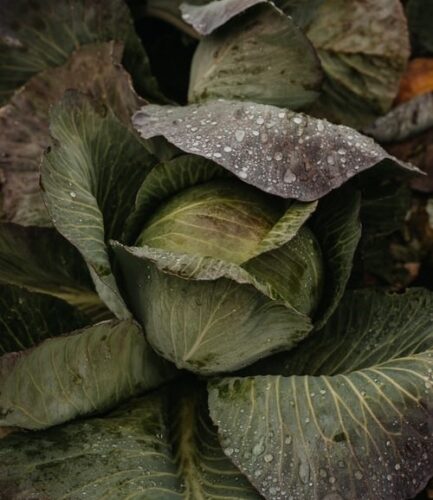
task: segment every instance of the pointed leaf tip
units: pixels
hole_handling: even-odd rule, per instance
[[[149,105],[141,108],[133,117],[134,126],[145,139],[161,135],[173,144],[184,151],[205,157],[224,167],[246,182],[274,195],[306,201],[319,199],[357,174],[372,167],[386,158],[407,171],[420,172],[416,168],[393,157],[371,139],[350,128],[270,105],[233,101],[217,100],[206,104],[181,107]]]

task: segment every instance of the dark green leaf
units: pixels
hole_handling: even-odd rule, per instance
[[[89,93],[109,107],[126,124],[130,125],[130,115],[144,102],[134,93],[129,76],[120,65],[123,50],[121,44],[112,42],[104,44],[87,45],[72,54],[67,63],[62,66],[48,69],[31,78],[24,87],[12,97],[9,103],[0,109],[0,149],[5,153],[0,158],[0,168],[2,169],[3,219],[24,225],[51,226],[51,221],[42,200],[39,184],[39,167],[43,151],[50,145],[49,128],[49,108],[59,100],[67,89],[75,88],[85,93]]]
[[[125,48],[123,63],[129,72],[133,74],[137,89],[145,95],[160,101],[162,97],[157,88],[156,82],[151,74],[147,57],[135,32],[128,8],[122,0],[111,0],[103,2],[99,0],[36,0],[30,3],[26,0],[3,0],[0,6],[0,88],[0,102],[4,102],[13,92],[33,75],[50,67],[60,66],[65,63],[73,51],[87,44],[115,40],[124,42]]]
[[[395,182],[386,182],[372,184],[366,179],[364,196],[362,197],[361,216],[363,232],[363,237],[376,238],[380,236],[388,235],[402,228],[405,219],[411,207],[411,192],[407,185]]]
[[[103,319],[111,316],[96,293],[84,262],[76,249],[60,236],[53,228],[25,227],[14,224],[1,224],[0,229],[0,283],[10,284],[26,288],[31,291],[47,294],[64,300],[84,312],[95,320]]]
[[[105,242],[110,238],[119,238],[123,230],[125,221],[132,209],[138,188],[156,160],[149,154],[139,138],[118,120],[110,110],[97,108],[97,105],[76,92],[69,92],[61,102],[53,109],[51,117],[51,132],[55,140],[55,145],[45,157],[42,166],[42,183],[46,204],[55,226],[61,234],[78,248],[89,266],[97,290],[104,302],[120,318],[128,317],[129,313],[118,290]]]
[[[0,290],[0,354],[23,350],[35,346],[45,339],[85,326],[88,322],[87,318],[72,307],[63,301],[46,295],[31,293],[17,287],[1,285]]]
[[[243,15],[231,20],[217,31],[201,40],[196,50],[192,63],[188,102],[199,102],[219,98],[250,101],[299,109],[312,103],[318,96],[322,80],[322,72],[320,63],[310,42],[294,22],[272,4],[268,3],[251,8]]]
[[[132,309],[144,327],[150,343],[162,355],[175,363],[178,367],[205,374],[228,371],[240,368],[274,352],[290,349],[310,332],[312,327],[308,317],[295,310],[290,304],[286,302],[266,283],[261,283],[235,264],[231,264],[211,258],[169,252],[148,247],[124,247],[117,243],[114,248],[122,269]]]
[[[14,434],[0,441],[0,487],[2,494],[10,498],[78,498],[85,497],[94,500],[128,498],[140,498],[154,500],[221,498],[228,499],[258,500],[259,496],[248,482],[225,456],[219,444],[215,429],[210,421],[205,402],[197,391],[190,390],[182,393],[165,391],[134,400],[103,418],[94,418],[75,422],[43,432]]]
[[[372,167],[385,158],[393,160],[406,170],[418,170],[391,157],[372,140],[347,127],[339,126],[301,114],[268,105],[219,100],[200,105],[179,107],[148,105],[134,115],[133,122],[138,131],[146,139],[161,135],[185,152],[198,154],[214,161],[247,182],[265,191],[279,196],[307,201],[318,199],[339,186],[358,173]]]
[[[7,354],[0,358],[0,426],[17,426],[29,429],[43,429],[72,419],[78,416],[104,411],[133,396],[157,386],[172,376],[173,370],[164,361],[157,357],[148,345],[140,328],[130,320],[122,321],[116,321],[104,322],[66,336],[57,337],[46,340],[33,349]]]
[[[320,308],[315,318],[315,328],[321,328],[336,309],[344,293],[352,268],[354,257],[361,235],[360,210],[360,193],[347,189],[341,189],[332,193],[321,201],[312,225],[313,232],[319,241],[323,254],[325,266],[325,271],[323,296]]]
[[[433,419],[431,408],[433,384],[433,293],[422,290],[413,290],[403,295],[388,295],[381,292],[363,291],[348,294],[324,330],[309,338],[297,349],[286,355],[284,365],[269,364],[281,375],[223,379],[210,385],[210,406],[212,419],[218,425],[221,438],[233,451],[229,456],[264,496],[274,499],[279,493],[282,497],[310,500],[361,498],[368,500],[383,498],[402,500],[415,496],[425,485],[433,473],[433,440],[431,434]]]
[[[433,54],[433,35],[431,27],[431,20],[433,17],[433,3],[429,0],[408,0],[406,3],[406,12],[408,19],[409,27],[414,50],[422,54]]]

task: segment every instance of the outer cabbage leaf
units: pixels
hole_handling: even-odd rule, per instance
[[[172,370],[164,361],[157,357],[148,345],[140,328],[130,320],[105,322],[68,335],[49,339],[29,350],[7,354],[0,358],[0,426],[17,426],[29,429],[43,429],[89,413],[102,412],[135,395],[158,386],[170,376]]]
[[[212,419],[218,426],[226,453],[264,496],[273,498],[278,495],[300,499],[387,498],[401,500],[415,496],[425,485],[433,473],[433,442],[431,434],[433,399],[433,324],[432,319],[433,293],[420,289],[414,289],[402,295],[388,295],[382,292],[368,290],[348,293],[324,330],[310,337],[295,350],[267,364],[267,372],[275,375],[223,379],[211,383],[209,400]]]
[[[322,2],[315,12],[314,18],[306,30],[306,34],[316,49],[326,76],[321,95],[314,105],[312,111],[315,115],[324,116],[334,121],[358,128],[367,125],[376,117],[387,112],[397,94],[400,79],[410,54],[410,49],[406,18],[400,0],[384,0],[378,3],[373,0],[327,0]]]
[[[355,175],[374,166],[382,160],[391,159],[404,169],[418,171],[415,167],[409,166],[390,156],[372,140],[345,126],[339,126],[301,114],[268,105],[219,100],[204,104],[180,107],[149,105],[142,108],[132,117],[135,127],[145,139],[161,135],[183,151],[200,155],[214,161],[246,182],[272,194],[287,198],[309,201],[318,199],[339,186]]]
[[[122,0],[111,0],[103,2],[99,0],[46,0],[42,2],[38,0],[30,3],[25,0],[3,0],[0,7],[0,102],[5,101],[13,92],[33,75],[50,67],[60,66],[66,62],[72,52],[84,45],[113,40],[123,41],[125,45],[123,63],[129,72],[133,75],[137,90],[147,96],[161,101],[162,96],[158,90],[156,82],[151,74],[148,59],[135,32],[127,6]]]
[[[81,420],[43,432],[14,434],[0,441],[0,490],[10,498],[24,497],[75,498],[86,496],[93,499],[142,498],[158,500],[214,498],[258,500],[259,496],[247,481],[224,454],[219,444],[216,431],[209,418],[205,401],[195,387],[195,391],[163,391],[134,400],[104,417]]]
[[[238,369],[274,352],[290,349],[312,330],[310,319],[281,298],[270,286],[257,280],[246,271],[234,264],[230,264],[213,258],[175,253],[148,247],[126,247],[114,242],[114,250],[119,260],[132,310],[145,329],[149,342],[161,355],[175,363],[178,367],[205,374],[210,374]]]
[[[272,4],[267,3],[249,9],[246,13],[229,21],[217,31],[201,40],[195,52],[192,64],[188,100],[192,102],[199,102],[217,98],[243,100],[289,107],[293,109],[298,109],[312,103],[317,98],[322,80],[322,72],[320,63],[310,42],[294,22]],[[214,2],[200,9],[219,8],[224,9],[225,2]]]
[[[21,288],[10,286],[0,286],[0,353],[4,354],[8,352],[23,350],[37,345],[43,340],[84,326],[88,323],[88,319],[74,308],[63,301],[46,295],[30,293]]]
[[[50,128],[56,144],[45,156],[42,166],[42,185],[46,204],[56,229],[79,249],[88,265],[97,290],[102,299],[118,317],[124,318],[130,315],[119,292],[111,266],[109,254],[105,242],[110,238],[120,237],[126,219],[133,207],[136,194],[141,183],[156,161],[137,136],[118,120],[111,111],[97,105],[79,93],[70,91],[52,111]]]
[[[130,125],[130,115],[144,102],[134,92],[129,76],[120,65],[123,51],[122,44],[110,42],[84,46],[72,53],[67,63],[62,66],[48,69],[31,78],[11,99],[0,111],[0,149],[6,153],[0,159],[0,167],[2,171],[2,219],[24,225],[51,226],[51,221],[44,205],[39,184],[39,167],[43,151],[50,145],[49,126],[49,108],[59,100],[67,89],[74,88],[101,100],[126,124]]]
[[[352,270],[354,255],[361,237],[360,206],[361,202],[360,193],[348,188],[344,188],[330,194],[321,201],[311,225],[314,233],[318,239],[324,256],[325,268],[324,288],[322,302],[315,318],[315,328],[320,329],[326,322],[335,310],[343,295]]]
[[[10,284],[25,288],[30,291],[37,292],[53,296],[63,300],[76,307],[94,320],[106,319],[110,314],[96,293],[90,276],[83,260],[77,250],[64,239],[58,232],[51,228],[27,227],[9,223],[0,225],[0,283]]]

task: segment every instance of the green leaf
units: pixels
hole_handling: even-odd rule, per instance
[[[122,0],[110,0],[101,4],[100,0],[47,0],[43,2],[37,0],[29,4],[26,0],[4,0],[0,8],[0,78],[0,102],[5,102],[14,91],[36,73],[51,67],[60,66],[66,62],[72,52],[86,44],[116,40],[124,42],[125,48],[123,63],[128,71],[133,75],[135,83],[139,92],[160,102],[163,99],[157,87],[156,81],[151,74],[148,59],[135,32],[128,8]]]
[[[10,284],[25,288],[30,291],[50,295],[63,300],[76,307],[94,320],[106,319],[110,314],[95,292],[90,276],[83,260],[75,248],[71,245],[52,228],[28,227],[6,223],[0,225],[0,283]]]
[[[321,201],[312,224],[313,231],[318,240],[323,253],[323,258],[325,265],[324,287],[321,305],[315,317],[315,329],[321,328],[336,309],[343,295],[352,270],[354,257],[361,235],[360,210],[361,200],[360,193],[348,188],[344,188],[330,194]]]
[[[57,337],[46,340],[33,349],[5,355],[0,358],[0,426],[17,426],[29,429],[43,429],[89,413],[102,412],[135,395],[158,386],[172,375],[173,371],[164,361],[157,357],[148,345],[140,328],[130,320],[120,321],[114,320],[110,322],[104,322],[66,336]]]
[[[317,98],[322,80],[322,73],[320,63],[312,46],[300,29],[295,26],[294,22],[272,4],[268,3],[251,8],[243,15],[231,20],[214,33],[202,39],[197,47],[192,63],[188,102],[199,102],[219,98],[250,101],[287,107],[298,109],[312,103]]]
[[[3,203],[2,219],[24,225],[51,226],[51,221],[44,205],[39,184],[39,167],[43,151],[50,145],[49,122],[49,108],[59,100],[67,89],[74,88],[90,94],[105,104],[126,124],[130,125],[130,115],[144,102],[134,93],[129,76],[120,64],[123,51],[122,44],[110,42],[84,46],[72,54],[67,63],[62,66],[48,69],[31,78],[11,99],[9,103],[0,109],[0,149],[6,153],[0,159],[0,167],[3,173],[2,186]]]
[[[296,235],[299,230],[314,212],[317,207],[317,202],[305,203],[293,201],[284,214],[262,240],[257,248],[256,256],[275,249],[289,242]]]
[[[133,244],[143,228],[144,223],[153,213],[158,207],[172,196],[190,187],[219,178],[229,177],[230,173],[218,165],[206,159],[192,155],[183,155],[168,161],[158,164],[148,175],[144,180],[137,194],[134,209],[128,217],[125,226],[124,232],[121,240],[128,243]]]
[[[419,172],[416,168],[402,162],[389,155],[371,139],[345,126],[339,126],[302,114],[268,105],[218,100],[203,104],[180,107],[149,105],[142,108],[133,116],[133,123],[144,139],[161,135],[185,152],[199,155],[211,160],[228,170],[247,183],[281,197],[307,201],[319,199],[357,174],[374,166],[384,159],[389,159],[408,172]]]
[[[133,400],[103,418],[94,418],[75,422],[43,432],[14,434],[0,441],[0,490],[10,498],[45,496],[51,498],[77,498],[86,497],[94,499],[136,498],[172,500],[182,498],[192,500],[213,498],[256,500],[260,498],[248,482],[225,456],[218,442],[216,431],[209,418],[206,405],[201,393],[190,391],[164,391]]]
[[[429,55],[433,54],[433,36],[431,28],[431,20],[433,16],[433,4],[428,0],[408,0],[406,3],[406,14],[408,18],[409,28],[414,51]]]
[[[410,53],[407,24],[401,4],[399,0],[384,0],[379,3],[369,0],[327,0],[320,4],[306,32],[317,52],[326,75],[321,96],[310,111],[317,116],[323,116],[333,121],[359,128],[368,124],[376,117],[387,112],[398,92],[400,78],[405,69]]]
[[[87,318],[65,302],[46,295],[31,293],[17,287],[2,285],[0,289],[0,354],[23,350],[37,345],[44,339],[58,335],[74,329],[84,327],[88,322]]]
[[[274,366],[282,375],[224,379],[210,383],[209,398],[212,419],[218,425],[221,438],[234,450],[230,457],[263,496],[269,498],[281,497],[312,500],[355,498],[370,500],[389,498],[400,500],[414,497],[426,484],[433,473],[433,442],[431,434],[433,419],[431,408],[433,384],[433,322],[432,317],[433,293],[415,289],[403,295],[390,295],[376,291],[349,292],[325,328],[287,355],[283,369]]]
[[[56,229],[80,251],[88,265],[98,293],[109,308],[121,319],[130,315],[118,290],[105,241],[120,237],[127,217],[133,208],[137,190],[156,160],[149,154],[140,139],[119,121],[110,110],[99,108],[83,95],[70,91],[53,110],[51,116],[51,132],[55,140],[55,145],[45,156],[41,171],[45,202]]]
[[[364,195],[362,196],[361,215],[363,233],[363,237],[374,238],[381,236],[385,236],[401,229],[404,224],[405,219],[410,209],[412,196],[408,186],[385,178],[379,180],[374,178],[365,178],[364,189]]]
[[[257,256],[242,265],[251,275],[262,282],[267,283],[286,301],[298,311],[311,317],[316,310],[323,295],[324,275],[324,262],[321,249],[313,233],[306,227],[302,227],[290,241],[275,249]]]
[[[180,254],[147,247],[126,247],[114,242],[114,251],[119,260],[133,312],[144,327],[149,342],[161,355],[174,362],[178,367],[205,374],[210,374],[238,369],[274,352],[290,349],[309,333],[312,327],[309,318],[297,311],[266,284],[261,283],[235,264],[231,264],[208,257]]]

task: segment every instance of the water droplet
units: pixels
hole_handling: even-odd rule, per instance
[[[264,457],[264,461],[267,463],[269,463],[273,461],[273,455],[269,454],[266,454]]]
[[[255,455],[259,455],[264,452],[264,447],[262,442],[261,442],[259,443],[258,443],[253,447],[252,452]]]
[[[290,169],[287,169],[284,175],[283,180],[284,182],[289,183],[296,181],[297,177]]]
[[[257,124],[260,125],[264,124],[265,120],[264,121],[263,117],[258,117],[256,121]]]
[[[298,124],[302,124],[303,121],[301,117],[296,117],[293,119],[294,123]]]
[[[320,132],[324,131],[325,127],[322,121],[318,121],[317,124],[317,130]]]
[[[283,155],[282,152],[278,151],[274,153],[274,159],[277,161],[281,161],[283,159]]]
[[[281,119],[285,118],[286,115],[285,112],[280,112],[279,114],[278,112],[278,117]]]
[[[361,480],[363,476],[364,475],[360,472],[362,471],[355,471],[354,475],[356,479]]]
[[[396,469],[394,470],[398,470],[396,471],[400,470],[401,467],[400,464],[396,464],[394,468]]]
[[[73,191],[72,191],[69,193],[71,198],[76,198],[77,194]]]
[[[238,142],[242,142],[245,136],[245,131],[240,129],[235,131],[235,137]]]
[[[304,462],[301,462],[299,466],[299,470],[298,470],[301,481],[305,484],[307,484],[309,480],[310,474],[310,469],[308,463]]]
[[[216,153],[215,153],[212,155],[216,158],[221,158],[222,156],[222,154],[218,152]]]
[[[232,455],[234,451],[233,448],[226,448],[225,451],[225,453],[227,456],[231,456]]]
[[[285,443],[286,445],[290,445],[292,442],[292,438],[291,436],[287,436],[285,439]]]
[[[228,146],[225,146],[224,149],[224,151],[228,153],[232,151],[232,148]]]

